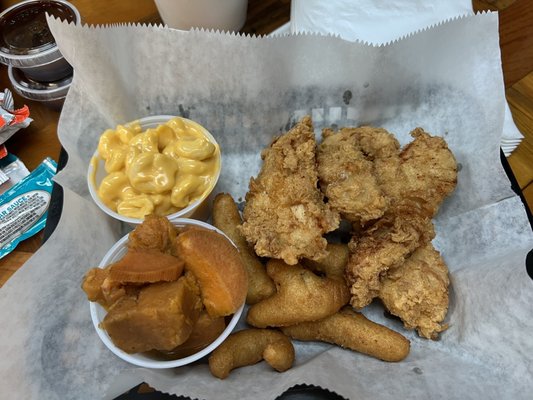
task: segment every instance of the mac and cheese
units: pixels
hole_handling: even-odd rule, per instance
[[[215,183],[220,167],[220,151],[217,145],[211,142],[200,125],[192,121],[177,117],[155,128],[143,131],[139,123],[135,122],[106,131],[101,135],[98,146],[98,157],[104,160],[107,174],[100,184],[97,191],[99,197],[106,206],[122,215],[134,218],[141,218],[152,213],[163,216],[177,212],[206,195]]]

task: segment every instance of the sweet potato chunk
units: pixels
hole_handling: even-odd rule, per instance
[[[153,350],[170,350],[186,341],[189,337],[201,311],[202,307],[199,288],[192,276],[188,275],[173,282],[156,283],[141,289],[138,298],[131,296],[125,296],[112,306],[101,324],[102,328],[106,330],[115,345],[128,353],[135,353]]]

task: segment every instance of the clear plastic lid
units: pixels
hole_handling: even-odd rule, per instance
[[[79,13],[73,5],[63,0],[27,0],[8,8],[0,14],[0,61],[5,64],[20,67],[38,65],[44,62],[49,62],[61,56],[47,24],[46,13],[70,22],[79,22],[80,18]]]

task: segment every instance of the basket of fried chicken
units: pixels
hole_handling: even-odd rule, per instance
[[[407,330],[414,330],[423,338],[436,340],[447,327],[445,321],[449,302],[448,291],[450,282],[447,267],[441,255],[432,244],[435,233],[432,220],[442,202],[455,188],[457,181],[457,164],[444,139],[417,128],[411,132],[412,141],[403,148],[393,134],[384,129],[367,126],[323,130],[317,142],[311,117],[304,117],[287,132],[273,140],[261,154],[262,166],[257,176],[251,178],[245,200],[238,205],[229,193],[219,193],[213,202],[212,222],[235,246],[248,282],[240,285],[246,295],[245,319],[247,327],[231,334],[209,354],[209,369],[214,376],[224,379],[236,368],[264,361],[280,373],[292,367],[295,357],[293,340],[326,342],[388,362],[399,362],[409,355],[410,341],[400,333],[370,320],[361,311],[375,300],[381,303],[392,317],[400,319]],[[195,275],[198,271],[179,250],[179,245],[170,253],[179,260],[191,284],[200,279],[197,316],[187,315],[188,332],[202,331],[206,346],[218,335],[207,335],[204,328],[195,329],[205,295],[202,290],[208,280],[209,287],[231,287],[231,275],[226,273]],[[183,334],[171,346],[180,345],[189,338]],[[225,267],[217,261],[210,270],[216,271]],[[199,256],[210,253],[208,244]],[[227,280],[219,285],[213,279]],[[233,261],[233,269],[240,267]]]
[[[259,174],[250,181],[241,216],[236,203],[229,194],[217,194],[213,209],[213,224],[228,235],[238,247],[248,274],[247,314],[246,321],[252,328],[232,334],[210,357],[211,373],[220,378],[227,377],[231,369],[264,360],[280,372],[292,366],[294,351],[290,340],[327,342],[389,362],[401,361],[409,354],[410,342],[403,335],[368,319],[360,311],[376,299],[409,330],[415,329],[420,337],[435,340],[447,327],[445,320],[448,308],[449,271],[440,253],[431,245],[435,234],[432,220],[442,202],[455,188],[457,181],[457,164],[444,139],[417,128],[411,132],[412,141],[402,148],[395,136],[384,129],[366,126],[354,128],[324,129],[317,144],[311,117],[304,117],[288,132],[274,139],[261,155],[263,163]]]

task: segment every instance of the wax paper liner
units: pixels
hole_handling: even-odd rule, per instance
[[[513,193],[499,161],[499,142],[503,121],[504,94],[499,53],[496,13],[455,19],[385,46],[375,47],[317,35],[259,38],[203,31],[181,32],[154,26],[79,27],[53,20],[48,21],[63,55],[75,67],[75,75],[59,124],[59,137],[69,154],[68,166],[56,177],[65,189],[65,202],[59,226],[44,247],[0,290],[0,335],[0,366],[5,392],[22,397],[62,398],[109,398],[143,380],[165,392],[206,399],[235,398],[272,399],[294,384],[309,383],[330,389],[347,398],[505,398],[526,399],[533,386],[532,367],[527,355],[532,353],[530,306],[533,295],[532,284],[525,271],[524,260],[533,240],[523,206]],[[411,354],[401,363],[386,363],[324,343],[295,343],[297,356],[294,368],[280,375],[263,363],[236,370],[224,381],[211,377],[204,360],[198,364],[169,371],[140,370],[118,359],[101,344],[90,320],[87,301],[79,286],[84,272],[99,261],[125,228],[108,218],[92,203],[86,187],[86,170],[100,134],[107,128],[150,114],[177,114],[196,120],[209,129],[221,146],[223,170],[216,191],[228,191],[240,202],[247,190],[249,178],[260,170],[260,150],[304,115],[311,114],[317,128],[350,125],[369,123],[391,129],[403,144],[409,141],[408,131],[417,125],[446,138],[460,165],[457,191],[444,203],[436,220],[436,245],[450,267],[452,284],[449,317],[450,327],[437,342],[424,340],[404,330],[398,321],[385,318],[379,303],[363,310],[367,316],[405,334],[411,341]]]
[[[331,0],[326,2],[318,0],[293,0],[291,5],[290,32],[306,32],[334,33],[347,40],[361,40],[376,44],[386,44],[410,33],[456,16],[468,15],[472,13],[472,0],[434,0],[430,2],[417,0],[360,0],[356,2],[349,0]],[[522,140],[523,136],[514,123],[509,106],[505,101],[505,111],[503,131],[500,144],[505,155],[509,156]]]

